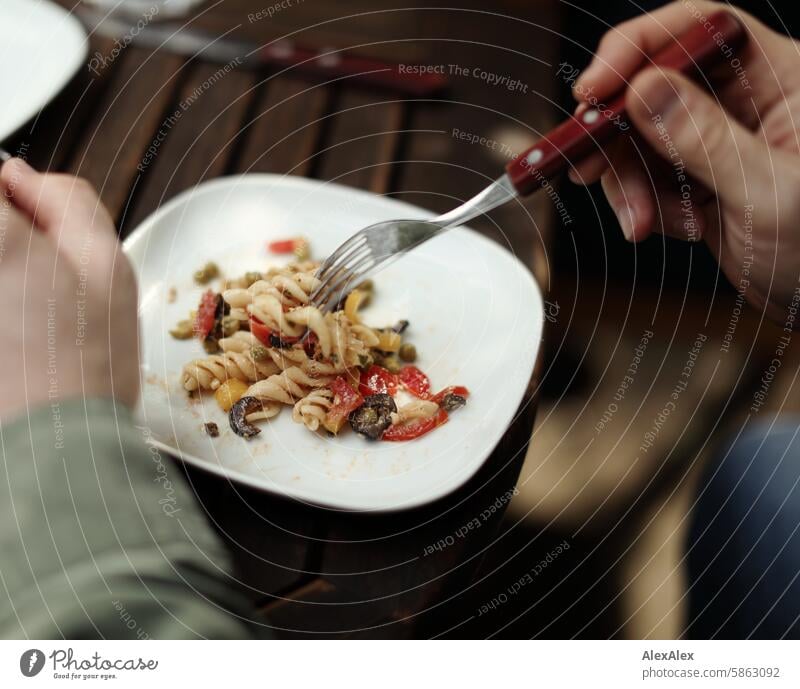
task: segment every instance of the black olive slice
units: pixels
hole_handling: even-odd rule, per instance
[[[349,415],[349,422],[355,432],[371,440],[377,440],[381,438],[384,432],[392,423],[391,415],[397,411],[396,405],[391,395],[380,393],[366,397],[363,404]]]
[[[246,421],[246,416],[262,409],[262,403],[258,398],[250,396],[245,396],[238,400],[231,408],[229,415],[230,428],[238,435],[245,438],[252,438],[260,433],[260,429]]]
[[[452,393],[450,393],[445,395],[440,404],[441,408],[449,412],[461,407],[465,406],[467,401],[465,397]]]
[[[270,333],[269,338],[270,346],[274,348],[285,349],[293,347],[296,342],[289,342],[282,340],[279,336],[274,333]]]

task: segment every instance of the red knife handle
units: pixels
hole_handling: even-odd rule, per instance
[[[572,116],[507,165],[506,172],[520,195],[527,195],[542,187],[542,183],[553,178],[597,150],[620,132],[630,129],[626,116],[624,90],[606,103],[593,105],[576,116]],[[688,76],[719,63],[744,45],[747,37],[746,30],[739,20],[729,12],[720,11],[711,15],[706,23],[693,27],[656,55],[647,63],[682,72]]]
[[[418,97],[430,96],[442,90],[447,84],[447,77],[441,73],[432,71],[413,73],[403,72],[398,64],[339,51],[316,51],[285,40],[264,47],[259,51],[258,58],[262,64],[279,68],[291,67],[297,72],[319,80],[328,80],[347,77],[362,85],[383,88]]]

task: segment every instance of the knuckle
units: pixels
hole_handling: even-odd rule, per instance
[[[89,181],[83,178],[60,173],[56,174],[51,173],[47,175],[46,184],[46,188],[48,192],[61,199],[63,203],[67,204],[78,203],[85,203],[89,201],[93,201],[96,197],[94,188]]]
[[[714,106],[705,99],[700,99],[691,94],[684,97],[683,101],[674,111],[670,119],[675,132],[676,142],[682,153],[691,158],[698,156],[715,157],[727,152],[732,143],[730,129],[719,113],[715,111]]]
[[[612,51],[618,48],[622,48],[627,52],[635,53],[637,57],[645,55],[645,50],[649,35],[653,33],[654,27],[642,21],[642,16],[624,21],[608,31],[601,40],[599,48]]]
[[[87,179],[64,174],[59,174],[52,177],[51,182],[65,200],[72,202],[85,203],[96,200],[96,193],[93,186]]]
[[[75,177],[73,181],[73,187],[74,191],[82,195],[87,195],[96,196],[95,190],[93,185],[86,179],[82,177]]]
[[[620,28],[614,28],[607,31],[599,41],[597,53],[607,53],[619,42],[620,38],[619,34]]]
[[[616,27],[616,32],[619,38],[623,40],[627,43],[630,42],[637,46],[641,45],[643,34],[641,22],[636,19],[630,19],[623,22]]]
[[[710,121],[708,117],[694,121],[694,137],[699,145],[703,155],[712,158],[717,159],[721,154],[726,152],[731,143],[727,129],[723,123]]]
[[[72,183],[72,179],[69,175],[61,174],[48,173],[45,178],[45,188],[48,193],[55,193],[63,197],[69,193]]]

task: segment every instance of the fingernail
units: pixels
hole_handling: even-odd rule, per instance
[[[583,93],[586,90],[588,82],[589,84],[595,76],[597,71],[596,65],[593,61],[580,75],[577,79],[573,87],[573,92],[580,101]]]
[[[627,241],[632,241],[633,237],[633,229],[635,221],[635,211],[630,206],[624,206],[615,211],[624,236]]]
[[[17,176],[15,177],[23,176],[33,171],[32,167],[26,163],[23,159],[14,157],[9,160],[4,166],[10,168],[12,176]]]

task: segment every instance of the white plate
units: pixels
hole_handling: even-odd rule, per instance
[[[0,141],[10,136],[32,118],[59,93],[85,61],[87,53],[87,36],[79,21],[63,9],[48,0],[1,0],[0,5],[0,59],[4,67],[0,71]]]
[[[204,354],[198,341],[175,341],[167,331],[196,306],[202,289],[192,283],[192,272],[212,258],[229,276],[262,269],[277,260],[266,253],[265,242],[298,234],[309,237],[314,257],[323,257],[354,231],[373,222],[393,218],[430,217],[426,211],[395,200],[328,183],[270,175],[247,175],[211,181],[181,194],[144,221],[124,244],[139,276],[143,356],[143,391],[138,415],[155,445],[199,466],[258,488],[318,504],[349,510],[387,510],[417,506],[447,494],[466,482],[489,456],[513,418],[531,376],[542,333],[543,307],[539,290],[528,270],[508,251],[469,229],[455,229],[423,245],[376,276],[374,303],[363,316],[370,325],[388,325],[403,317],[412,322],[407,334],[420,354],[418,365],[429,374],[435,389],[459,383],[472,391],[467,406],[452,413],[449,422],[425,437],[406,443],[368,442],[346,429],[337,439],[315,434],[293,421],[288,407],[252,441],[234,435],[212,396],[192,403],[178,382],[183,364]],[[216,421],[222,433],[213,440],[202,431],[206,421]],[[168,304],[169,288],[177,288],[177,301]]]

